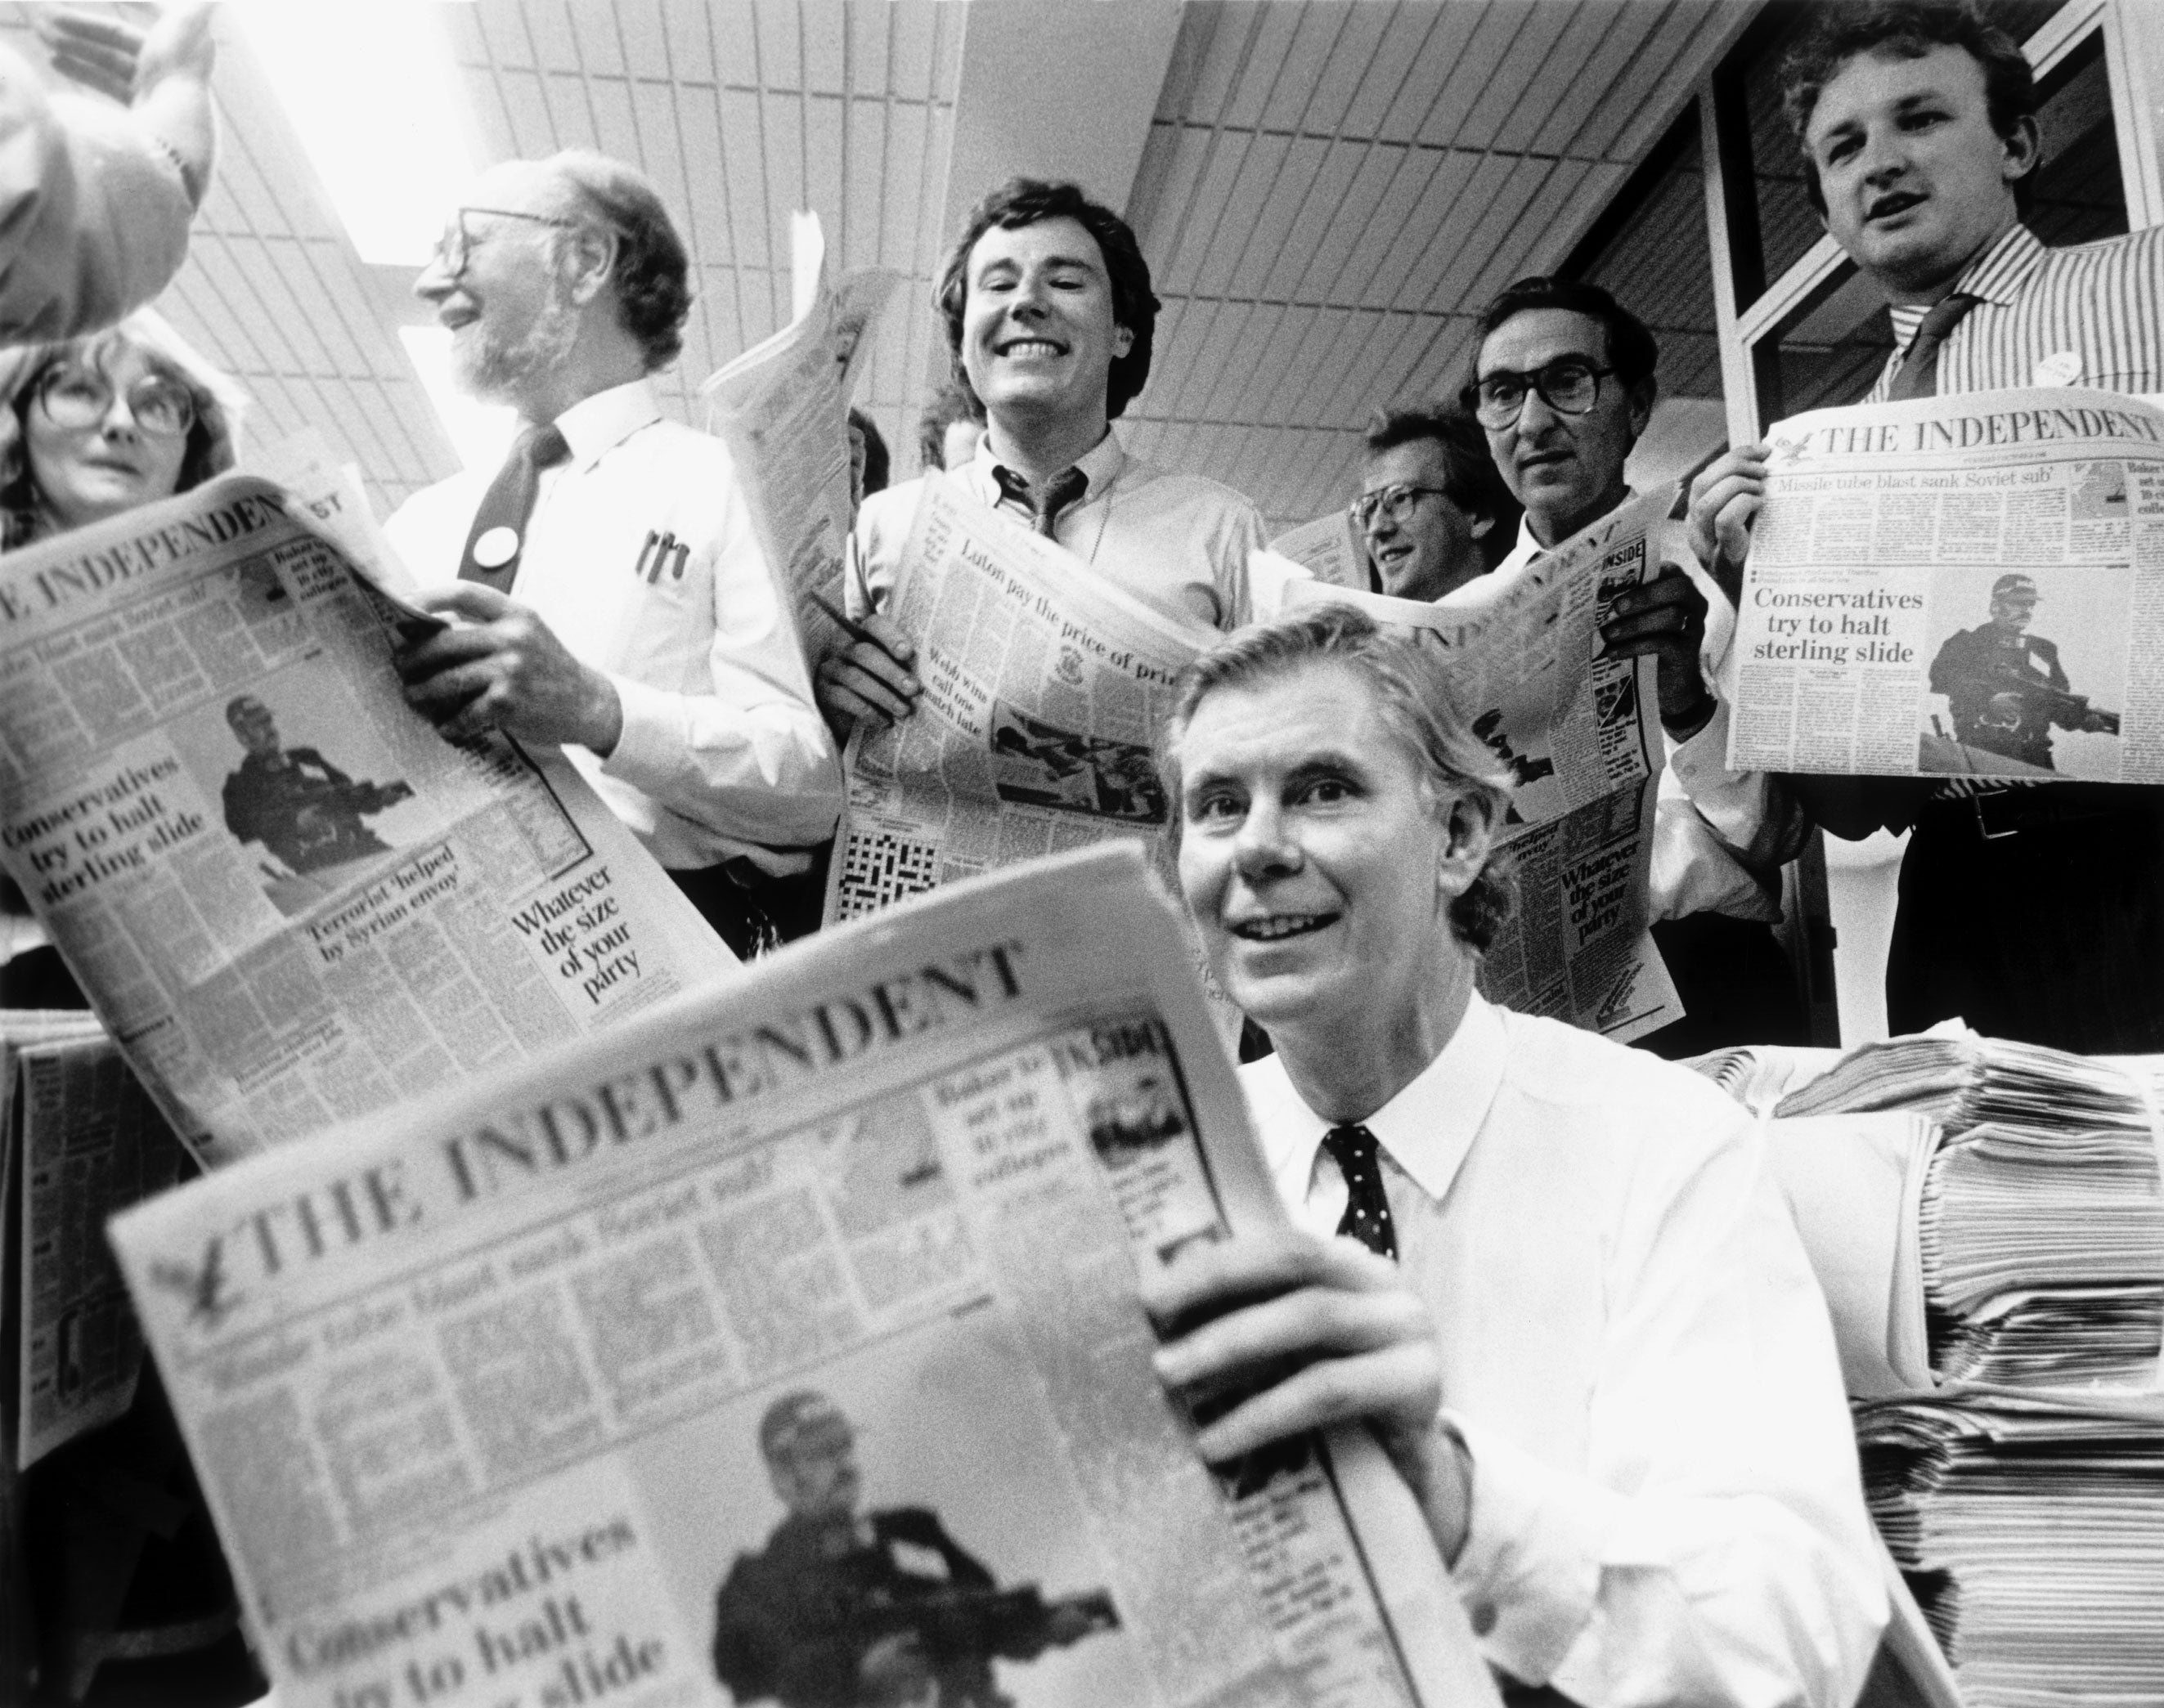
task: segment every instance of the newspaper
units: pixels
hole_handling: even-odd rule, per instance
[[[1347,511],[1339,510],[1292,529],[1270,542],[1269,551],[1304,567],[1319,581],[1365,591],[1371,586],[1368,558],[1362,534]]]
[[[1155,1376],[1135,1271],[1283,1218],[1233,1079],[1137,850],[1111,847],[1048,861],[812,940],[749,973],[530,1068],[219,1172],[118,1218],[113,1236],[285,1708],[527,1704],[867,1700],[870,1671],[911,1645],[936,1675],[974,1668],[976,1698],[1048,1705],[1493,1703],[1466,1622],[1411,1497],[1364,1430],[1345,1429],[1216,1477]],[[883,1599],[835,1578],[882,1558],[906,1577]],[[815,1512],[859,1540],[830,1568]]]
[[[1503,584],[1479,579],[1431,604],[1302,581],[1286,586],[1286,609],[1331,601],[1350,604],[1405,629],[1443,653],[1456,710],[1515,782],[1503,840],[1519,870],[1519,906],[1484,957],[1478,982],[1485,996],[1521,1012],[1549,1015],[1626,1042],[1679,1019],[1683,1010],[1649,933],[1652,843],[1659,776],[1666,761],[1653,659],[1607,660],[1599,631],[1615,596],[1656,577],[1679,548],[1667,516],[1677,494],[1673,483],[1639,495]]]
[[[2133,666],[2164,654],[2164,412],[2119,394],[2039,388],[1815,411],[1775,426],[1765,504],[1757,524],[1723,694],[1733,707],[1728,762],[1736,769],[2164,783],[2164,685]]]
[[[702,384],[709,431],[727,444],[762,550],[795,599],[798,631],[812,658],[843,643],[829,612],[846,609],[844,589],[854,511],[851,445],[847,417],[856,377],[867,364],[875,323],[902,275],[890,270],[852,271],[833,286],[827,282],[823,234],[817,215],[799,211],[791,217],[796,308],[792,323],[733,360]]]
[[[843,753],[849,807],[829,878],[827,920],[852,919],[936,885],[1105,839],[1155,840],[1171,811],[1154,769],[1151,749],[1179,670],[1216,636],[1210,629],[1174,623],[1095,574],[1070,553],[995,516],[946,475],[928,474],[885,611],[917,642],[923,694],[914,715],[890,729],[859,723]]]
[[[10,1116],[6,1142],[18,1153],[21,1174],[18,1345],[16,1460],[22,1470],[87,1430],[124,1414],[133,1401],[144,1352],[140,1330],[102,1234],[107,1218],[171,1186],[185,1167],[186,1154],[115,1048],[86,1013],[71,1036],[47,1037],[12,1049]]]
[[[301,520],[302,508],[263,479],[232,475],[176,499],[7,556],[0,570],[0,857],[174,1129],[210,1163],[225,1160],[542,1052],[733,967],[728,952],[559,752],[528,752],[499,734],[454,746],[406,705],[387,659],[398,628],[439,621],[396,604]]]

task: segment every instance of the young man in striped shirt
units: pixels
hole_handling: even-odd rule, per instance
[[[2164,227],[2063,250],[2047,249],[2022,222],[2029,186],[2041,160],[2035,81],[2019,45],[1964,6],[1909,3],[1829,9],[1783,68],[1785,103],[1804,151],[1806,186],[1830,232],[1888,301],[1897,344],[1869,401],[2017,386],[2074,385],[2139,393],[2164,391]],[[1796,777],[1784,781],[1820,825],[1844,838],[1912,826],[1888,971],[1888,1018],[1896,1034],[1957,1014],[1985,1033],[2092,1052],[2164,1050],[2164,790],[2073,782],[2029,789],[1904,779]],[[1749,444],[1729,452],[1693,485],[1694,543],[1732,595],[1764,488],[1766,447]]]

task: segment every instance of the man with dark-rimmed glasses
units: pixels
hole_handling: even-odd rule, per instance
[[[1768,928],[1779,917],[1778,866],[1754,843],[1721,834],[1731,818],[1765,835],[1764,779],[1726,772],[1725,720],[1709,686],[1704,659],[1724,647],[1731,622],[1725,600],[1713,648],[1706,647],[1709,601],[1691,567],[1668,563],[1657,580],[1622,594],[1603,633],[1611,655],[1657,659],[1660,715],[1670,750],[1657,810],[1652,866],[1653,932],[1688,1014],[1642,1043],[1671,1058],[1741,1042],[1804,1042],[1808,1035],[1791,968]],[[1494,572],[1508,579],[1631,497],[1625,464],[1655,408],[1657,345],[1647,328],[1603,289],[1581,281],[1535,276],[1510,285],[1480,316],[1475,370],[1460,400],[1481,423],[1497,470],[1525,510],[1516,548]]]
[[[676,357],[691,301],[687,254],[652,186],[621,162],[572,151],[493,167],[472,187],[414,287],[450,334],[453,376],[481,401],[512,406],[522,427],[505,466],[492,477],[470,470],[416,495],[391,520],[391,540],[424,584],[424,605],[455,620],[451,628],[408,646],[397,660],[409,699],[454,739],[495,726],[527,741],[559,744],[740,956],[769,939],[838,813],[841,779],[785,600],[757,544],[728,454],[718,440],[663,418],[649,376]]]

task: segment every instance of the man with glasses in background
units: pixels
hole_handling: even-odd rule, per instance
[[[397,662],[409,700],[456,740],[496,726],[524,741],[559,744],[740,957],[769,942],[839,813],[840,776],[786,600],[757,544],[728,453],[718,440],[663,418],[649,376],[676,357],[691,301],[685,250],[652,186],[622,163],[576,150],[496,166],[479,180],[414,288],[451,334],[454,376],[479,400],[514,406],[522,427],[503,468],[490,480],[470,470],[413,496],[389,523],[394,546],[429,589],[421,602],[454,624],[402,649]]]
[[[1656,658],[1660,715],[1671,752],[1661,780],[1652,857],[1653,934],[1686,1009],[1686,1017],[1641,1042],[1672,1059],[1741,1042],[1807,1042],[1805,1021],[1790,966],[1769,929],[1779,917],[1778,866],[1763,851],[1773,845],[1762,778],[1725,771],[1725,716],[1709,687],[1702,655],[1718,658],[1732,629],[1732,612],[1716,600],[1717,629],[1707,647],[1709,600],[1693,579],[1698,570],[1667,563],[1657,580],[1620,595],[1602,632],[1610,657]],[[1491,458],[1524,511],[1516,546],[1496,568],[1499,578],[1520,574],[1549,550],[1622,505],[1631,495],[1625,464],[1654,410],[1657,345],[1647,328],[1602,288],[1582,282],[1536,275],[1510,285],[1481,315],[1475,375],[1460,400],[1484,428]],[[1729,822],[1750,827],[1760,841],[1724,837]]]
[[[1479,424],[1463,409],[1428,406],[1378,410],[1366,431],[1362,494],[1349,508],[1352,521],[1363,535],[1376,589],[1392,596],[1431,602],[1496,567],[1515,532],[1520,506],[1496,471]]]

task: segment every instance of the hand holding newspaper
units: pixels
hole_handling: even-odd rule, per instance
[[[1479,980],[1484,995],[1523,1012],[1552,1015],[1626,1041],[1674,1020],[1683,1011],[1648,933],[1650,865],[1657,781],[1665,761],[1653,659],[1607,660],[1599,631],[1618,593],[1658,576],[1674,532],[1666,519],[1677,490],[1672,483],[1638,496],[1567,542],[1505,585],[1478,579],[1433,603],[1405,600],[1305,579],[1289,582],[1283,595],[1287,609],[1329,601],[1351,604],[1410,632],[1443,653],[1457,711],[1515,783],[1504,841],[1518,862],[1520,906],[1484,958]]]
[[[943,883],[1109,838],[1153,841],[1170,813],[1151,752],[1179,671],[1216,637],[1211,630],[1172,622],[1095,574],[1070,553],[994,516],[948,476],[927,475],[885,613],[916,642],[924,693],[916,715],[893,728],[857,727],[843,755],[850,804],[828,883],[827,920],[849,919]]]
[[[313,514],[339,495],[336,478],[307,481],[296,495],[255,477],[231,475],[173,500],[48,540],[0,562],[0,857],[181,1139],[214,1163],[541,1052],[728,970],[733,961],[664,875],[559,752],[530,753],[500,735],[454,746],[406,704],[388,659],[398,631],[423,616],[360,572]]]
[[[2118,393],[2040,389],[1981,393],[1816,411],[1774,426],[1765,505],[1757,523],[1723,695],[1733,706],[1728,760],[1732,769],[1889,775],[2164,783],[2164,698],[2150,695],[2142,661],[2164,645],[2164,411]]]
[[[1036,1705],[1481,1704],[1495,1699],[1424,1522],[1370,1435],[1348,1428],[1212,1475],[1155,1375],[1136,1279],[1187,1247],[1276,1225],[1283,1215],[1225,1058],[1137,850],[1114,847],[1046,862],[817,939],[748,975],[507,1076],[225,1170],[118,1218],[113,1235],[285,1708],[863,1701],[895,1683],[990,1693],[1018,1682]]]

